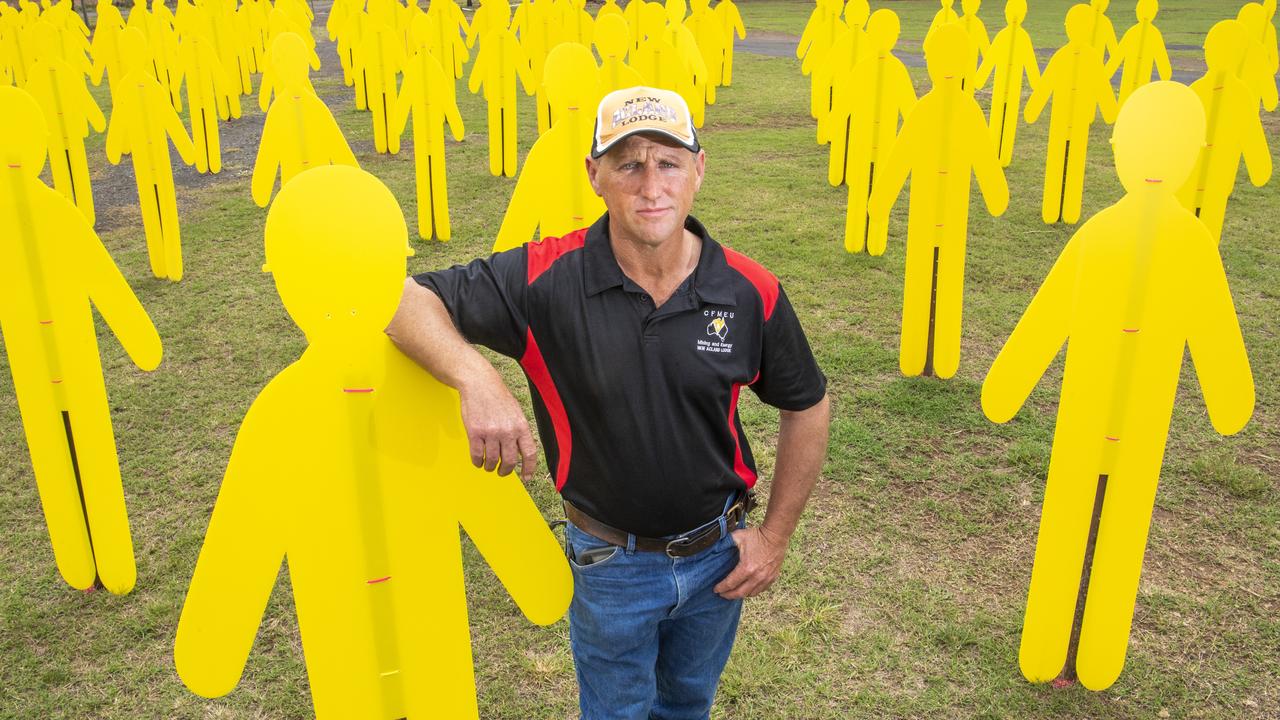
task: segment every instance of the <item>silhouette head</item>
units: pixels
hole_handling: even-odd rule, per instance
[[[118,42],[123,62],[125,76],[135,71],[140,71],[152,75],[152,66],[147,57],[148,53],[147,42],[145,37],[140,29],[135,27],[124,30],[121,34]]]
[[[1095,11],[1105,13],[1109,6],[1110,0],[1091,0],[1090,5]]]
[[[872,13],[867,23],[866,30],[869,40],[874,48],[880,52],[887,52],[893,49],[899,37],[900,31],[900,21],[896,13],[886,8],[881,8]]]
[[[690,4],[693,14],[698,14],[704,12],[709,9],[710,0],[691,0]],[[585,4],[585,0],[574,0],[581,2]]]
[[[1251,35],[1255,35],[1262,32],[1267,21],[1267,11],[1261,4],[1254,2],[1243,5],[1239,11],[1236,19],[1243,24]]]
[[[1065,28],[1070,43],[1084,43],[1088,45],[1094,19],[1093,13],[1089,6],[1078,4],[1070,8],[1065,18]]]
[[[1027,13],[1027,7],[1026,0],[1007,0],[1005,7],[1005,16],[1007,23],[1011,25],[1021,23],[1025,20]]]
[[[660,37],[669,17],[668,12],[663,6],[657,3],[646,3],[640,10],[640,23],[642,31],[636,34],[647,37]]]
[[[667,0],[665,6],[666,18],[669,23],[674,24],[682,22],[687,12],[687,6],[685,0]]]
[[[850,0],[844,8],[844,16],[847,23],[850,27],[863,28],[866,24],[871,13],[869,4],[867,0]]]
[[[941,0],[941,8],[944,10],[948,10],[952,9],[954,4],[954,0]]]
[[[1263,0],[1263,5],[1267,20],[1271,20],[1275,16],[1277,9],[1277,0]]]
[[[296,92],[305,87],[309,74],[309,52],[302,38],[293,32],[281,32],[272,42],[270,50],[270,60],[274,81],[282,92]]]
[[[967,60],[970,56],[970,41],[967,34],[959,23],[951,23],[940,27],[929,37],[924,48],[928,73],[935,88],[947,84],[953,84],[958,88]]]
[[[1112,143],[1117,173],[1127,192],[1152,191],[1173,195],[1182,185],[1193,169],[1204,143],[1206,124],[1202,103],[1190,88],[1174,81],[1156,81],[1136,90],[1121,108],[1114,127]]]
[[[1135,9],[1136,18],[1140,22],[1146,21],[1148,22],[1154,19],[1158,11],[1158,0],[1138,0]]]
[[[962,0],[961,4],[964,14],[969,15],[976,15],[980,8],[981,4],[981,0]]]
[[[277,195],[268,214],[264,231],[267,264],[288,314],[314,344],[317,340],[342,341],[381,332],[389,323],[398,305],[406,270],[407,229],[402,212],[392,193],[375,177],[354,167],[334,165],[315,168],[295,176]]]
[[[1248,40],[1246,27],[1237,20],[1223,20],[1214,25],[1207,34],[1204,44],[1206,65],[1210,71],[1228,71],[1233,73],[1244,57]]]
[[[32,30],[38,60],[46,62],[62,57],[59,51],[61,43],[58,29],[46,20],[41,19],[32,26]]]
[[[598,69],[591,51],[584,45],[574,42],[566,42],[558,45],[548,54],[544,65],[543,76],[548,102],[552,109],[552,117],[558,117],[575,108],[585,116],[594,110],[599,100],[597,81]]]
[[[609,14],[597,19],[594,26],[593,43],[602,59],[613,58],[621,58],[626,54],[630,41],[630,32],[626,19],[616,14]]]
[[[42,110],[30,93],[13,86],[0,86],[0,172],[7,174],[16,172],[29,179],[36,180],[43,168],[47,150],[48,132]]]

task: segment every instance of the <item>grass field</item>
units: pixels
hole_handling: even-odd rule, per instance
[[[834,411],[829,458],[777,585],[749,603],[713,717],[783,719],[950,717],[1031,718],[1271,718],[1280,713],[1280,324],[1280,215],[1275,181],[1258,189],[1241,180],[1224,229],[1222,251],[1254,373],[1258,407],[1244,432],[1226,439],[1212,432],[1191,364],[1184,365],[1149,543],[1125,673],[1107,693],[1029,685],[1017,672],[1017,649],[1062,371],[1059,357],[1016,420],[1000,427],[983,419],[977,402],[984,373],[1074,228],[1044,225],[1038,218],[1047,122],[1022,129],[1008,178],[1013,197],[1007,214],[992,219],[975,196],[970,231],[962,365],[951,381],[902,378],[896,370],[906,197],[896,206],[888,253],[879,259],[842,252],[845,192],[825,184],[826,157],[807,112],[808,86],[797,61],[739,53],[732,87],[722,89],[703,130],[708,176],[693,210],[718,239],[762,261],[782,279],[830,380]],[[165,360],[155,374],[138,373],[101,323],[100,340],[138,563],[138,588],[128,597],[72,592],[54,568],[5,359],[0,368],[0,718],[302,718],[312,713],[287,574],[282,572],[239,688],[226,698],[205,701],[185,690],[172,667],[172,646],[182,602],[237,428],[255,394],[305,347],[261,268],[264,214],[249,198],[248,175],[257,148],[245,143],[225,148],[224,174],[180,190],[187,277],[177,285],[151,278],[133,198],[101,219],[102,239],[151,314],[165,343]],[[468,593],[482,718],[576,718],[576,692],[565,621],[547,629],[528,626],[473,548],[467,544]],[[487,253],[515,183],[487,175],[484,101],[459,91],[468,137],[447,147],[454,239],[447,244],[418,241],[410,271],[441,267]],[[412,155],[375,156],[367,114],[355,111],[329,45],[321,44],[325,69],[315,88],[328,101],[363,165],[390,186],[416,229]],[[1168,0],[1159,15],[1169,43],[1197,44],[1212,23],[1235,12],[1235,5]],[[1120,197],[1101,123],[1091,135],[1085,219]],[[740,2],[749,30],[800,34],[811,2]],[[740,408],[768,490],[778,414],[747,394]],[[902,15],[904,41],[921,38],[937,2],[884,2]],[[1029,27],[1039,43],[1053,40],[1068,2],[1035,2]],[[529,490],[548,518],[559,517],[556,498],[544,467]],[[536,133],[531,102],[523,102],[520,133],[526,150]],[[498,359],[498,366],[526,403],[528,394],[516,364]],[[1280,161],[1280,115],[1264,117],[1274,160]],[[1133,1],[1111,6],[1118,33],[1129,25]],[[96,179],[110,174],[96,137],[91,152]],[[1000,3],[989,2],[982,13],[994,33]]]

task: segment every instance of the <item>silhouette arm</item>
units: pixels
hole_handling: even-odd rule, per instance
[[[1027,123],[1035,123],[1049,100],[1054,89],[1053,85],[1057,78],[1056,67],[1052,59],[1040,79],[1039,84],[1035,86],[1024,109],[1024,117]]]
[[[482,46],[473,65],[470,76],[468,80],[468,90],[473,94],[477,93],[482,86],[485,75],[487,65],[490,59],[491,52],[488,50],[487,45],[482,44]],[[495,34],[494,37],[496,42],[501,42],[503,39]]]
[[[1158,75],[1160,79],[1166,81],[1170,79],[1172,71],[1171,65],[1166,46],[1162,34],[1153,26],[1155,47],[1155,61]]]
[[[82,102],[84,109],[86,118],[91,127],[97,132],[102,133],[106,128],[106,122],[105,117],[99,105],[85,86],[81,85],[82,95]]]
[[[1110,55],[1104,66],[1104,76],[1109,83],[1113,78],[1115,74],[1121,67],[1126,59],[1123,53],[1126,44],[1123,41],[1120,46],[1121,52]]]
[[[984,380],[981,391],[981,406],[986,417],[994,422],[1003,423],[1015,416],[1068,337],[1072,300],[1081,244],[1089,231],[1087,222],[1067,244],[996,358]]]
[[[1272,173],[1272,159],[1267,143],[1266,136],[1257,113],[1247,109],[1248,115],[1248,120],[1243,132],[1242,152],[1244,161],[1247,168],[1250,180],[1256,187],[1263,187],[1269,180]]]
[[[279,134],[280,112],[282,100],[276,104],[268,114],[265,122],[257,155],[251,177],[251,194],[254,201],[259,207],[266,207],[270,200],[281,160],[276,136]]]
[[[1195,226],[1201,236],[1192,241],[1200,259],[1188,266],[1200,270],[1200,277],[1187,284],[1195,299],[1188,306],[1191,320],[1188,335],[1188,344],[1211,422],[1216,431],[1224,435],[1234,434],[1244,427],[1252,413],[1255,400],[1254,386],[1247,354],[1224,269],[1214,244],[1201,226]]]
[[[218,697],[231,691],[238,683],[285,553],[281,513],[288,512],[274,487],[290,473],[277,459],[283,449],[271,441],[278,428],[290,425],[292,420],[270,411],[272,385],[268,385],[255,401],[240,428],[205,537],[180,618],[174,649],[174,662],[181,679],[194,692],[205,697]]]
[[[473,476],[455,485],[462,490],[456,508],[461,525],[527,619],[539,625],[550,625],[564,615],[572,596],[573,580],[562,549],[516,474],[496,477],[477,468],[466,468]],[[460,447],[452,456],[465,458],[466,450]]]
[[[445,119],[449,126],[455,141],[461,141],[465,133],[465,126],[458,107],[456,97],[450,97],[445,104]],[[452,78],[444,78],[443,75],[440,79],[441,83],[447,82],[451,82]]]
[[[90,299],[136,366],[145,371],[155,370],[163,356],[161,340],[149,316],[92,228],[82,219],[77,217],[68,223],[67,230],[74,234],[74,241],[82,268],[81,280],[85,285]]]
[[[978,90],[984,88],[991,77],[995,68],[995,65],[993,56],[1000,54],[999,49],[1003,43],[1003,30],[996,38],[992,46],[996,52],[988,52],[984,55],[976,73],[975,80],[975,86]]]
[[[113,107],[105,141],[105,152],[110,163],[119,164],[123,152],[128,150],[127,144],[128,132],[124,127],[132,121],[132,115],[131,108],[128,102],[118,104]]]
[[[979,106],[975,103],[970,103],[969,122],[970,127],[968,144],[973,150],[973,170],[987,207],[990,213],[995,216],[1002,215],[1008,207],[1009,199],[1009,188],[998,156],[992,144]]]
[[[1097,78],[1097,93],[1099,108],[1104,121],[1108,124],[1114,124],[1117,117],[1119,108],[1116,96],[1110,82],[1107,78],[1101,76]]]
[[[529,241],[540,225],[540,209],[546,201],[545,191],[548,186],[544,171],[545,160],[542,156],[546,151],[547,144],[544,140],[555,140],[556,136],[549,132],[536,141],[530,151],[522,168],[510,201],[505,213],[492,252],[499,252],[517,247]]]
[[[166,101],[163,106],[163,120],[165,128],[172,139],[174,145],[185,164],[190,165],[194,163],[195,157],[194,145],[179,115],[178,115]]]
[[[402,136],[413,104],[413,100],[421,91],[420,86],[419,71],[416,63],[406,67],[402,84],[392,108],[391,126],[391,132],[397,137]]]
[[[736,5],[730,5],[730,12],[735,32],[739,39],[746,39],[746,30],[743,19]]]
[[[530,67],[530,62],[527,55],[519,44],[512,42],[508,56],[514,61],[516,71],[526,95],[531,96],[535,94],[537,88],[533,78],[533,73]]]
[[[1042,79],[1035,51],[1029,35],[1025,31],[1021,31],[1019,43],[1020,66],[1026,72],[1030,86],[1034,91],[1041,84]]]

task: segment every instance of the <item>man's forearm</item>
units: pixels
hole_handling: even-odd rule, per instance
[[[824,462],[827,448],[830,416],[829,399],[825,397],[812,407],[799,412],[781,411],[774,476],[766,516],[761,526],[762,531],[786,542],[794,532]]]
[[[492,380],[498,373],[489,362],[467,342],[455,328],[443,303],[435,293],[423,287],[410,277],[406,281],[398,310],[385,331],[398,348],[442,382],[456,389],[461,389],[464,384],[483,378]]]

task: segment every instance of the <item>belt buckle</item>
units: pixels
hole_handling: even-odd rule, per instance
[[[672,540],[667,544],[664,553],[670,558],[685,557],[684,555],[680,555],[673,551],[673,547],[678,550],[686,548],[692,545],[696,541],[691,537],[683,537]]]

